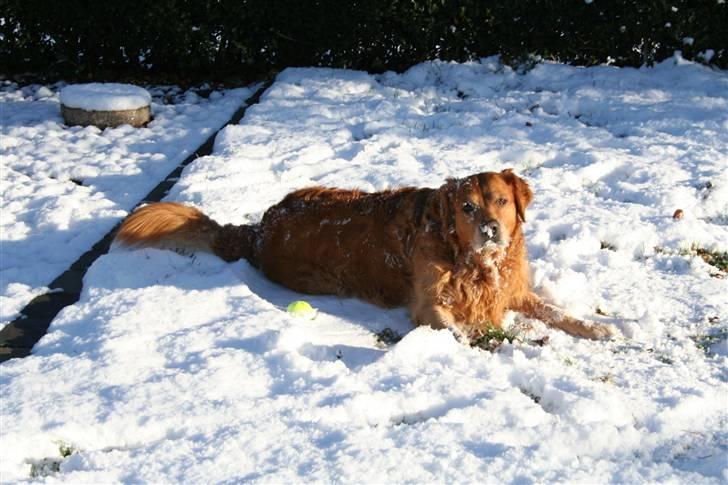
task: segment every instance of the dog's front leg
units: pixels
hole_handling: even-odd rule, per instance
[[[448,309],[440,305],[425,303],[410,309],[412,319],[416,325],[425,325],[435,329],[446,329],[450,331],[460,343],[470,344],[470,337],[463,327],[464,326],[458,324],[453,315]]]
[[[415,270],[413,294],[410,309],[411,318],[416,325],[425,325],[437,329],[449,329],[461,343],[469,343],[469,338],[467,332],[457,321],[451,310],[442,302],[442,297],[440,293],[444,285],[448,281],[451,274],[451,268],[445,263],[429,263],[418,267],[422,270]]]
[[[511,309],[524,313],[526,316],[540,320],[552,327],[558,328],[572,335],[593,339],[601,339],[610,337],[619,332],[616,329],[613,325],[603,324],[596,322],[579,320],[568,315],[564,311],[553,305],[544,302],[539,296],[534,293],[529,293],[524,299]]]

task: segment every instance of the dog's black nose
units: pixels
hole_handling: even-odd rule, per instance
[[[499,228],[499,224],[496,220],[492,220],[481,224],[480,229],[481,233],[489,239],[494,241],[498,236]]]

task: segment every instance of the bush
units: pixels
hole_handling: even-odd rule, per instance
[[[661,60],[681,49],[684,57],[728,68],[728,4],[723,0],[630,0],[373,0],[367,1],[313,0],[179,0],[90,2],[86,0],[66,0],[62,3],[37,0],[8,0],[0,16],[0,71],[14,77],[26,72],[71,79],[118,79],[124,77],[149,77],[179,82],[198,79],[253,79],[288,66],[324,66],[353,68],[371,71],[400,70],[432,58],[463,61],[500,53],[511,64],[534,56],[582,65],[610,62],[619,65],[639,66]]]

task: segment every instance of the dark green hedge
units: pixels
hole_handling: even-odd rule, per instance
[[[437,58],[462,61],[500,53],[509,62],[519,62],[534,55],[581,65],[609,62],[619,65],[639,66],[661,60],[681,49],[685,58],[707,62],[703,53],[712,49],[711,64],[728,68],[728,4],[723,0],[668,1],[582,0],[433,0],[381,0],[359,1],[329,0],[104,0],[4,0],[0,12],[0,74],[16,76],[26,72],[77,79],[92,78],[148,77],[173,80],[253,78],[290,66],[327,66],[356,68],[370,71],[401,70],[424,60]]]

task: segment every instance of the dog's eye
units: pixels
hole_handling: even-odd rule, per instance
[[[466,213],[471,213],[475,210],[475,206],[472,203],[468,202],[464,202],[462,210]]]
[[[496,200],[496,204],[499,206],[505,206],[507,203],[508,202],[507,199],[503,198],[499,198]]]

